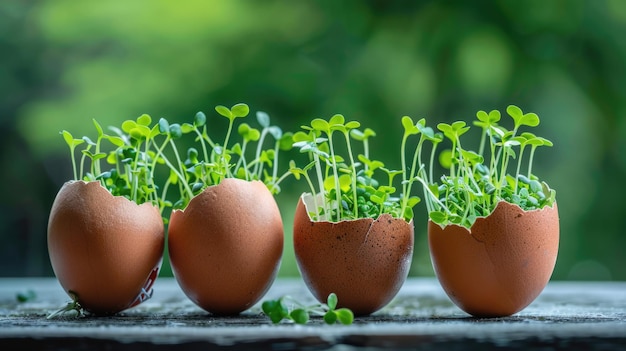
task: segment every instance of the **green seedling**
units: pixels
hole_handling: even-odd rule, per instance
[[[328,296],[326,303],[307,306],[300,303],[289,296],[284,296],[275,300],[267,300],[262,303],[262,309],[265,315],[269,317],[273,324],[277,324],[284,320],[293,322],[297,324],[307,324],[312,316],[317,316],[322,317],[325,323],[331,325],[337,323],[348,325],[353,323],[354,315],[350,309],[346,308],[337,308],[338,300],[336,294],[332,293]]]
[[[424,118],[413,124],[411,117],[403,116],[402,123],[405,131],[402,143],[403,156],[406,148],[406,140],[413,135],[420,135],[409,176],[403,182],[405,192],[410,193],[412,183],[416,181],[422,184],[427,209],[431,220],[440,225],[456,224],[470,228],[477,218],[488,216],[495,208],[498,202],[503,201],[519,205],[523,210],[532,210],[550,206],[555,202],[556,192],[532,173],[533,159],[538,146],[553,146],[551,141],[528,132],[519,133],[520,127],[537,127],[541,121],[535,113],[523,113],[519,107],[510,104],[506,110],[513,121],[513,130],[508,130],[500,125],[501,113],[496,110],[489,112],[479,111],[473,125],[481,127],[481,135],[478,152],[463,148],[462,137],[471,129],[464,121],[456,121],[451,124],[441,123],[436,126],[439,132],[435,133],[432,128],[426,127]],[[440,151],[438,158],[441,165],[449,171],[436,182],[433,176],[433,165],[438,145],[445,140],[451,144],[451,148]],[[431,143],[431,153],[428,171],[420,158],[425,141]],[[524,155],[527,150],[529,154],[525,170],[521,167],[525,164]],[[515,169],[513,175],[509,174],[509,169]],[[403,157],[403,168],[407,167]],[[415,174],[416,164],[420,165]]]

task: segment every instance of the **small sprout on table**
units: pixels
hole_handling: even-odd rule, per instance
[[[348,325],[352,324],[354,319],[354,314],[349,308],[337,308],[338,299],[335,293],[331,293],[327,299],[327,303],[307,306],[300,303],[289,296],[284,296],[275,300],[267,300],[263,302],[262,307],[264,314],[268,316],[273,323],[277,324],[284,320],[292,321],[297,324],[307,324],[311,315],[323,317],[325,323],[331,325],[337,323]],[[290,309],[288,305],[296,306]]]
[[[53,319],[62,317],[77,318],[82,317],[85,315],[84,311],[82,307],[78,301],[78,297],[74,292],[70,291],[69,294],[72,300],[68,302],[65,306],[49,314],[46,318],[49,319]]]
[[[34,290],[30,289],[27,290],[22,292],[18,292],[16,295],[16,299],[19,303],[23,303],[28,302],[35,300],[37,296]]]

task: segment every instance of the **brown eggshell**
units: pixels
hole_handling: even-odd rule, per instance
[[[237,179],[225,179],[218,185],[209,187],[192,199],[184,211],[173,211],[170,221],[168,243],[171,265],[175,276],[182,289],[191,300],[206,311],[221,315],[231,315],[239,313],[251,307],[265,294],[275,279],[280,263],[283,247],[283,225],[278,207],[272,195],[264,184],[258,180],[250,182]]]
[[[48,248],[51,262],[54,272],[65,291],[76,295],[78,301],[84,309],[96,314],[113,314],[135,305],[144,299],[158,273],[161,263],[164,247],[164,228],[162,219],[158,208],[148,203],[138,205],[123,197],[113,196],[97,182],[72,181],[64,184],[57,195],[51,209],[48,226]]]
[[[470,230],[456,225],[448,225],[443,228],[429,220],[428,234],[431,257],[435,272],[443,288],[454,303],[463,310],[472,315],[482,317],[495,317],[511,315],[520,311],[532,302],[541,292],[549,280],[556,262],[559,242],[559,223],[557,205],[539,210],[523,211],[519,206],[500,201],[490,216],[478,218]]]
[[[326,221],[312,221],[308,213],[306,202],[313,198],[308,194],[304,194],[299,200],[296,210],[294,222],[294,246],[297,262],[304,281],[315,298],[321,302],[325,302],[329,294],[334,292],[338,298],[339,307],[348,307],[357,315],[368,315],[384,307],[397,293],[406,279],[411,265],[414,241],[414,232],[413,223],[384,214],[375,220],[370,218],[345,221],[335,223]]]

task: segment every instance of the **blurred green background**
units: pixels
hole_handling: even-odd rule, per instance
[[[58,132],[66,128],[76,136],[93,135],[92,117],[109,126],[145,113],[173,121],[188,122],[199,109],[215,119],[214,105],[247,102],[253,111],[264,110],[285,130],[294,130],[311,119],[341,113],[379,132],[371,144],[372,156],[383,160],[392,168],[399,168],[400,116],[426,117],[431,125],[445,121],[473,119],[477,110],[504,109],[512,103],[543,118],[537,133],[555,142],[554,148],[538,150],[534,172],[557,190],[561,223],[561,246],[553,279],[626,280],[626,211],[624,183],[626,168],[626,0],[435,1],[183,1],[149,0],[121,1],[0,1],[0,276],[52,276],[46,245],[46,229],[49,210],[57,191],[72,174],[68,150]],[[289,178],[277,198],[285,224],[286,246],[280,274],[298,276],[290,240],[293,207],[306,185]],[[417,207],[415,253],[411,275],[432,276],[425,232],[425,208]]]

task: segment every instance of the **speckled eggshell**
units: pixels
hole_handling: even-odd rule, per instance
[[[70,294],[75,294],[83,308],[95,314],[104,315],[113,314],[135,305],[147,298],[146,293],[156,278],[162,261],[164,246],[164,228],[162,219],[158,208],[148,203],[138,205],[123,197],[114,196],[97,182],[72,181],[65,183],[57,195],[51,209],[48,226],[48,249],[53,270],[63,288]]]
[[[177,210],[172,213],[169,228],[168,245],[171,265],[177,281],[189,299],[208,312],[219,315],[232,315],[237,314],[253,306],[267,291],[275,279],[280,263],[283,247],[283,224],[277,204],[265,184],[259,181],[250,182],[237,179],[225,179],[218,185],[209,187],[192,199],[184,211]]]
[[[331,292],[337,294],[339,307],[348,307],[357,315],[368,315],[384,307],[397,293],[407,277],[412,259],[414,240],[414,232],[413,223],[384,214],[375,220],[370,218],[337,222],[319,221],[312,221],[309,215],[303,199],[312,197],[306,193],[300,199],[296,209],[293,236],[295,253],[298,266],[305,283],[315,298],[324,303]]]
[[[435,272],[443,288],[452,301],[465,312],[478,317],[494,317],[509,316],[522,310],[538,296],[549,281],[555,265],[559,246],[559,222],[557,205],[533,211],[523,211],[519,206],[505,202],[499,202],[490,216],[478,218],[470,230],[456,225],[448,225],[443,228],[429,220],[428,235],[431,258]]]

